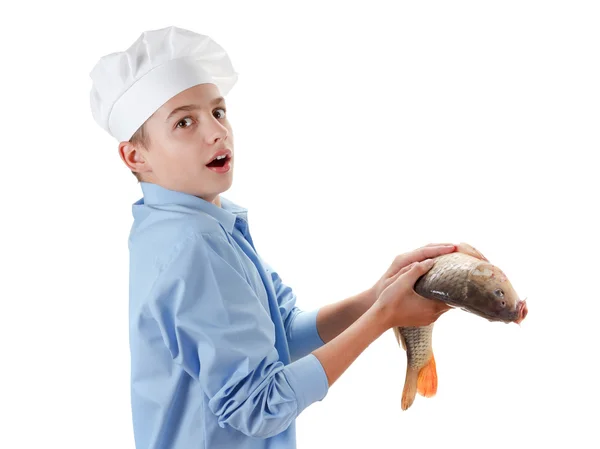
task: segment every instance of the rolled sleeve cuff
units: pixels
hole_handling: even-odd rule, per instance
[[[329,383],[324,369],[318,358],[314,354],[310,354],[288,365],[284,369],[286,372],[288,381],[291,387],[295,392],[298,403],[297,416],[307,407],[313,403],[324,399],[328,392],[329,388]]]
[[[292,324],[290,347],[291,351],[301,357],[312,352],[326,343],[320,337],[317,328],[317,315],[320,309],[316,309],[311,311],[301,311],[296,315]]]

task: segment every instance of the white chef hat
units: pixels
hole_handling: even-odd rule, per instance
[[[128,141],[135,132],[157,109],[174,96],[183,91],[198,84],[211,83],[217,86],[222,96],[226,96],[236,82],[238,77],[227,54],[223,48],[207,36],[173,26],[145,32],[126,50],[109,54],[101,58],[90,73],[93,83],[90,95],[92,113],[96,122],[111,135],[119,141]]]

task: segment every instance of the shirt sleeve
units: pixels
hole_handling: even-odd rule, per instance
[[[217,416],[220,427],[229,426],[249,436],[266,438],[284,431],[299,414],[312,403],[323,399],[328,391],[328,379],[320,362],[312,353],[285,366],[279,359],[275,344],[274,325],[259,299],[239,271],[235,269],[237,256],[223,238],[193,234],[176,246],[170,260],[165,262],[153,286],[149,300],[149,311],[158,324],[163,339],[174,360],[191,376],[198,381],[209,399],[209,409]]]
[[[296,305],[297,299],[295,294],[291,287],[283,283],[281,278],[277,272],[269,265],[265,264],[268,268],[276,293],[280,312],[285,326],[290,352],[290,356],[292,360],[300,359],[325,344],[318,333],[317,320],[318,308],[313,310],[307,311],[302,310]]]

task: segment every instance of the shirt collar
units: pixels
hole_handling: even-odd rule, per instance
[[[247,209],[240,206],[221,196],[221,207],[196,196],[182,192],[168,189],[153,183],[144,182],[140,182],[141,187],[143,194],[143,198],[135,203],[137,205],[150,205],[173,204],[187,207],[202,211],[216,218],[225,228],[228,232],[232,233],[237,218],[240,217],[247,222]]]

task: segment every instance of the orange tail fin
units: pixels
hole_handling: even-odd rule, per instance
[[[438,382],[436,366],[435,360],[433,354],[432,355],[430,361],[419,371],[417,383],[417,390],[419,394],[425,397],[431,397],[435,395],[437,391]]]
[[[406,410],[411,407],[415,399],[417,392],[417,387],[419,371],[413,368],[407,362],[407,368],[406,373],[405,382],[402,395],[401,406],[402,410]]]

